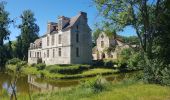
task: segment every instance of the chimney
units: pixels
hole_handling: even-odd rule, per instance
[[[58,16],[58,30],[62,30],[64,26],[68,23],[70,19],[64,16],[60,16],[59,18]]]
[[[57,24],[58,23],[52,22],[48,22],[47,25],[47,33],[51,33],[51,32],[56,30]]]
[[[85,12],[80,11],[79,14],[83,16],[87,23],[87,13]]]

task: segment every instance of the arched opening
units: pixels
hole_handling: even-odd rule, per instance
[[[104,59],[105,57],[105,53],[102,53],[102,55],[101,59]]]

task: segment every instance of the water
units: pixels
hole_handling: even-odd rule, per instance
[[[82,79],[70,80],[50,80],[39,78],[35,76],[27,75],[29,76],[23,76],[17,79],[17,82],[15,88],[16,92],[22,94],[28,94],[36,92],[53,91],[59,91],[65,89],[70,89],[75,86],[81,83],[79,82],[83,80],[88,80],[89,78]],[[8,94],[11,94],[12,92],[11,83],[14,77],[14,76],[7,73],[0,73],[0,95],[4,90],[7,91]],[[105,76],[104,79],[108,80],[106,81],[110,81],[114,82],[119,81],[123,79],[128,76],[133,76],[129,73],[127,74],[121,74]]]

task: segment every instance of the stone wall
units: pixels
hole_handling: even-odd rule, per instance
[[[92,62],[92,40],[91,31],[88,25],[87,24],[86,19],[82,17],[81,16],[75,25],[72,29],[71,34],[71,46],[72,44],[71,49],[71,63],[87,64],[93,63]],[[79,48],[79,57],[76,56],[76,48]],[[79,42],[76,41],[76,34],[80,34],[78,35],[79,37]],[[77,30],[77,26],[78,24],[78,28]]]

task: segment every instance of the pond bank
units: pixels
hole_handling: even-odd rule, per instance
[[[86,65],[76,65],[66,66],[62,67],[64,66],[55,65],[51,66],[47,66],[47,67],[41,70],[37,70],[39,69],[37,67],[27,66],[29,65],[25,65],[20,68],[20,73],[27,75],[31,74],[32,75],[36,75],[44,78],[51,79],[75,79],[80,78],[93,77],[99,75],[107,75],[116,73],[120,72],[116,69],[99,68],[92,68],[92,66]],[[13,72],[15,72],[17,68],[17,65],[8,64],[7,66],[6,64],[7,69]],[[68,73],[72,73],[73,74],[68,74]]]
[[[82,100],[80,99],[87,100],[169,100],[170,98],[170,87],[163,86],[152,84],[146,84],[141,81],[142,80],[137,80],[133,78],[126,78],[126,74],[125,77],[119,81],[115,81],[113,80],[108,82],[104,80],[103,79],[102,77],[98,77],[93,79],[89,79],[80,84],[73,87],[72,88],[62,89],[60,91],[52,90],[54,91],[36,92],[32,92],[30,95],[21,93],[17,93],[17,99],[20,100],[30,100],[30,98],[34,100],[40,100],[42,99],[53,100],[57,99],[62,100]],[[1,95],[0,93],[0,100],[1,98],[4,100],[9,100],[9,96],[7,95],[5,95],[5,91],[3,91],[4,95]]]

